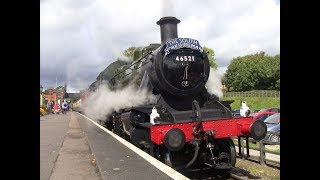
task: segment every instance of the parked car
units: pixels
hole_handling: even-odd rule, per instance
[[[273,112],[265,111],[267,112],[253,113],[252,114],[252,115],[255,121],[257,120],[265,122],[264,121],[265,119],[272,115],[276,113],[277,112]]]
[[[235,110],[231,110],[233,117],[240,117],[240,109],[233,109]]]
[[[280,108],[275,107],[271,108],[265,108],[258,110],[260,111],[254,112],[251,111],[251,116],[255,117],[255,119],[258,119],[259,117],[259,120],[264,121],[265,119],[271,115],[276,113],[280,113]]]
[[[264,140],[274,142],[276,142],[280,143],[280,113],[275,113],[264,120],[264,121],[267,126],[267,133],[264,139]]]
[[[280,113],[280,108],[276,107],[272,107],[270,108],[265,108],[261,109],[256,113],[267,112],[271,112]]]

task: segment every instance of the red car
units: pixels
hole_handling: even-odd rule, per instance
[[[264,108],[258,111],[259,112],[271,112],[280,113],[280,108],[274,107],[270,108]]]
[[[268,117],[276,113],[277,112],[272,112],[267,111],[263,112],[258,112],[252,113],[252,115],[255,121],[257,120],[262,121],[263,121]]]
[[[274,108],[264,108],[258,111],[259,112],[254,112],[251,114],[254,118],[254,120],[257,120],[264,121],[265,119],[273,114],[278,113],[280,113],[280,108],[272,107]]]

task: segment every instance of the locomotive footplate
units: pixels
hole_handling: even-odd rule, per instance
[[[258,121],[254,121],[252,117],[244,117],[240,118],[235,118],[219,120],[207,121],[203,121],[200,127],[200,131],[204,132],[212,130],[215,132],[214,137],[215,139],[227,138],[235,136],[239,136],[248,135],[255,139],[259,139],[264,137],[266,132],[266,127]],[[155,125],[150,127],[151,136],[151,140],[156,144],[160,145],[164,143],[164,138],[166,134],[170,129],[177,128],[183,131],[186,138],[186,142],[190,142],[194,137],[194,128],[197,124],[197,122],[191,122],[187,123],[167,124],[163,124]]]

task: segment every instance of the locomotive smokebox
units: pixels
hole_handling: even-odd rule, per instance
[[[175,17],[162,17],[158,22],[157,20],[157,24],[160,25],[161,37],[161,44],[163,44],[167,41],[171,39],[178,38],[177,28],[177,24],[180,23],[180,20]]]

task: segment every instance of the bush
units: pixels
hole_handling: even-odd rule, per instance
[[[46,112],[44,108],[40,108],[40,116],[42,116],[46,114]]]

